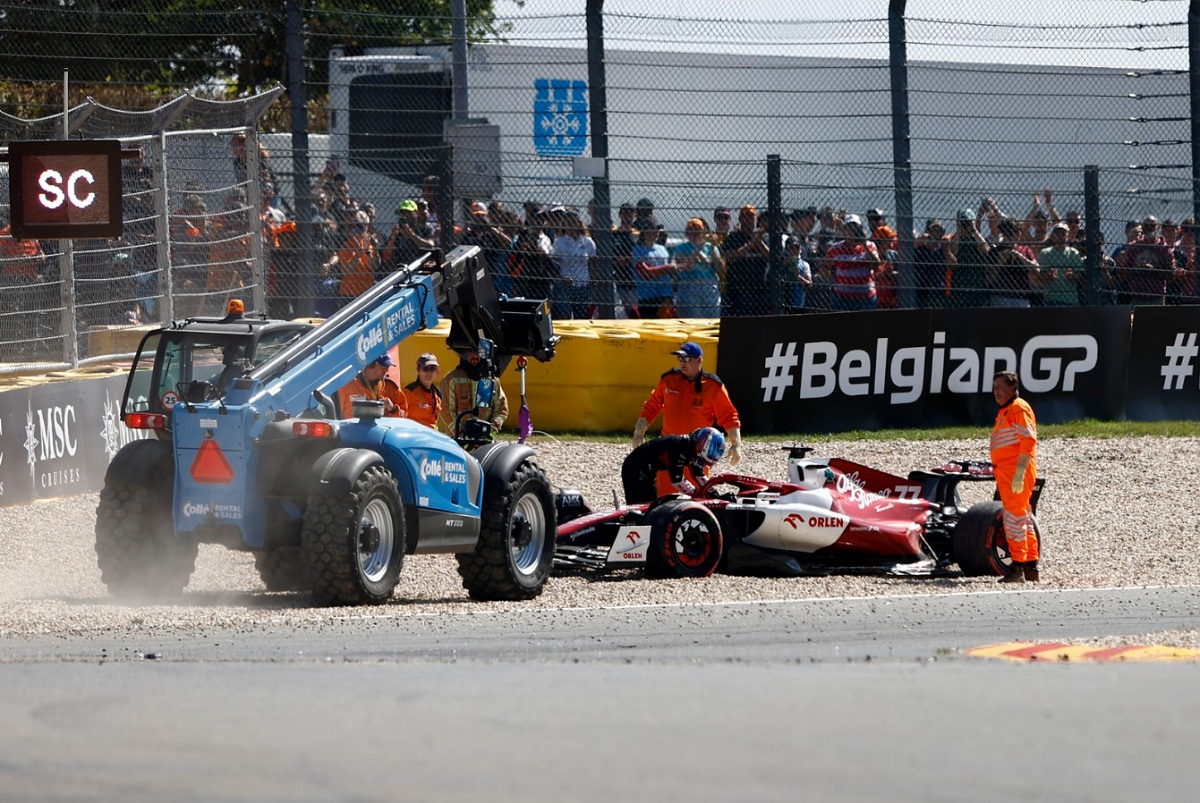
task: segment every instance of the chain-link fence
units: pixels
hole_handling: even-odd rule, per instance
[[[930,0],[801,11],[784,20],[755,9],[719,14],[609,2],[604,15],[470,1],[460,42],[451,8],[421,15],[391,4],[162,2],[144,12],[0,4],[0,106],[6,140],[62,138],[62,66],[71,68],[70,111],[70,136],[119,139],[146,154],[124,168],[126,235],[116,241],[17,242],[0,235],[0,362],[17,364],[85,361],[128,350],[127,328],[186,315],[220,314],[232,294],[275,316],[326,315],[390,268],[434,248],[467,242],[482,246],[502,291],[553,298],[559,317],[701,317],[889,307],[1195,302],[1192,124],[1187,4],[1181,0],[1029,1],[947,8]],[[247,134],[247,149],[235,151],[234,134]],[[1089,192],[1086,166],[1098,167]]]

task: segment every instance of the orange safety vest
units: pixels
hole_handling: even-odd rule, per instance
[[[726,430],[741,427],[740,418],[721,380],[714,374],[702,371],[697,380],[689,381],[677,367],[662,374],[658,383],[642,407],[640,416],[652,424],[661,411],[663,415],[662,435],[677,435],[688,434],[698,428],[718,425]]]

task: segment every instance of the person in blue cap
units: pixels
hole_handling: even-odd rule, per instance
[[[676,357],[678,365],[663,374],[643,405],[633,433],[630,449],[635,449],[643,443],[647,430],[661,413],[663,417],[662,435],[686,435],[703,427],[720,427],[727,435],[730,464],[735,466],[740,462],[741,430],[740,417],[729,396],[727,389],[717,375],[703,371],[703,350],[698,343],[689,341],[670,353]],[[660,495],[670,492],[671,483],[664,472],[659,479]],[[699,478],[693,475],[688,478],[696,485]]]

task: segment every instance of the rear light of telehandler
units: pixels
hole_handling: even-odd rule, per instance
[[[336,429],[330,422],[324,421],[293,421],[293,435],[297,437],[320,438],[328,438],[333,437],[336,433]]]
[[[161,430],[166,428],[167,418],[165,414],[159,414],[140,412],[127,413],[124,418],[125,425],[131,429],[140,429]]]

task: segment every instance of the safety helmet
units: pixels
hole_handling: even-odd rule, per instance
[[[721,432],[713,428],[707,427],[695,430],[690,434],[695,451],[697,463],[706,467],[711,466],[718,462],[725,453],[726,447],[725,439]]]

